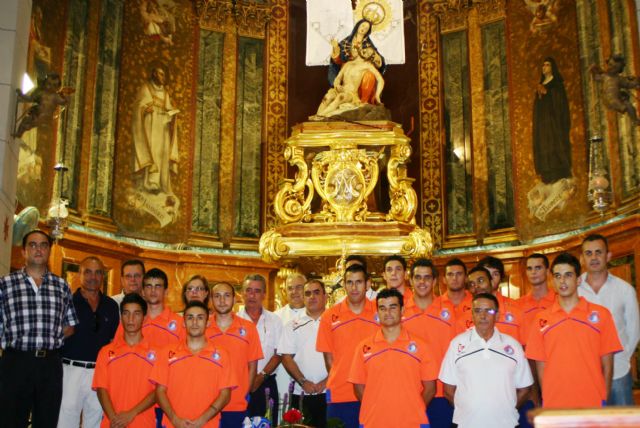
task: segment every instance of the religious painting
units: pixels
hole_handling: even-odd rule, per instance
[[[558,19],[556,15],[556,0],[523,0],[532,16],[529,26],[530,33],[537,33],[547,31],[552,31],[552,26],[558,22]]]

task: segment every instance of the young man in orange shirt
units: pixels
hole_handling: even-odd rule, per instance
[[[341,419],[347,428],[355,428],[359,427],[358,418],[360,410],[360,404],[355,395],[352,386],[347,380],[353,356],[359,341],[374,334],[378,329],[377,316],[373,307],[373,303],[367,300],[365,296],[368,274],[361,265],[355,264],[346,269],[344,277],[344,286],[347,292],[347,298],[326,311],[321,317],[316,346],[316,350],[324,353],[325,364],[329,373],[326,392],[327,404],[327,420],[334,418]]]
[[[472,294],[466,291],[466,282],[467,270],[465,265],[459,258],[455,258],[448,261],[445,266],[445,274],[444,279],[447,289],[445,293],[438,298],[453,305],[455,312],[456,319],[460,318],[464,315],[470,313],[472,306]]]
[[[526,273],[527,279],[531,286],[531,291],[526,295],[520,298],[518,302],[524,314],[524,326],[523,330],[526,340],[530,328],[537,313],[552,306],[555,300],[556,296],[555,292],[549,288],[548,283],[549,262],[547,257],[543,254],[538,253],[534,253],[526,258]]]
[[[387,288],[389,289],[393,288],[398,290],[406,299],[410,298],[413,294],[411,289],[407,286],[406,270],[407,264],[404,258],[398,255],[390,255],[384,261],[384,271],[382,276],[386,283]]]
[[[543,408],[577,408],[600,407],[605,403],[610,389],[613,369],[613,354],[622,349],[611,314],[605,307],[591,303],[579,296],[577,291],[580,272],[580,264],[577,258],[568,253],[562,253],[556,257],[551,266],[555,285],[558,296],[556,301],[551,307],[537,314],[527,342],[526,357],[536,361],[537,372],[542,390]]]
[[[163,426],[180,428],[195,427],[219,428],[220,413],[230,400],[231,390],[237,386],[229,354],[207,339],[205,333],[209,315],[208,307],[198,300],[187,303],[184,313],[184,321],[187,333],[186,339],[165,348],[151,372],[150,381],[156,385],[156,399],[164,413]]]
[[[184,338],[184,329],[183,320],[168,307],[165,306],[165,298],[168,285],[168,279],[166,274],[160,269],[154,268],[145,273],[143,280],[143,287],[142,296],[147,301],[148,307],[148,313],[143,324],[143,335],[148,342],[159,349],[171,344],[177,343]]]
[[[256,375],[257,361],[263,358],[258,332],[252,322],[243,319],[233,313],[233,308],[235,301],[235,290],[229,283],[220,282],[213,285],[211,292],[212,305],[214,310],[214,317],[205,333],[210,342],[226,350],[235,359],[232,367],[238,387],[232,391],[230,402],[222,413],[220,427],[225,428],[235,428],[240,427],[247,413],[248,402],[246,398]]]
[[[430,350],[435,356],[439,372],[440,364],[448,348],[450,342],[456,334],[455,313],[453,306],[450,302],[435,298],[433,293],[437,283],[437,271],[432,261],[425,259],[417,259],[410,269],[410,280],[414,293],[412,297],[404,300],[404,314],[402,318],[402,325],[409,333],[421,338],[430,345]],[[428,418],[432,428],[446,427],[450,428],[453,415],[453,408],[444,397],[442,383],[437,381],[436,395],[427,407]]]
[[[384,289],[377,295],[377,311],[381,327],[375,334],[359,343],[355,350],[348,380],[352,383],[357,397],[362,402],[359,419],[361,428],[385,428],[389,427],[418,428],[429,426],[426,410],[426,406],[434,396],[439,363],[425,342],[417,336],[404,329],[401,322],[403,310],[403,297],[397,289]]]
[[[155,402],[155,389],[148,379],[158,354],[157,349],[153,349],[142,337],[142,323],[147,311],[147,305],[143,298],[137,293],[131,293],[124,296],[120,306],[121,320],[123,328],[123,335],[115,337],[111,343],[103,347],[99,352],[94,373],[92,388],[96,391],[105,416],[100,424],[102,428],[118,428],[122,427],[139,428],[145,428],[155,426],[155,416],[152,406]]]

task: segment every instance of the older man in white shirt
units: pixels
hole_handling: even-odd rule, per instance
[[[277,346],[281,336],[283,327],[280,318],[272,312],[265,309],[263,305],[266,295],[266,280],[261,274],[249,274],[243,280],[242,292],[245,306],[239,311],[238,316],[251,321],[256,325],[260,339],[264,359],[259,360],[257,364],[257,374],[254,379],[250,394],[250,400],[247,411],[249,416],[265,416],[268,404],[265,390],[269,387],[269,397],[273,400],[272,415],[272,420],[278,421],[278,391],[275,372],[281,361],[281,356],[276,353]]]
[[[607,405],[623,405],[630,406],[635,404],[632,391],[633,386],[630,361],[638,344],[640,337],[640,319],[636,291],[630,284],[608,272],[607,264],[611,257],[607,240],[604,236],[597,234],[591,234],[586,237],[582,244],[582,259],[587,271],[581,275],[577,294],[589,301],[606,307],[612,314],[618,335],[624,351],[614,354],[613,378],[610,394],[607,401]]]

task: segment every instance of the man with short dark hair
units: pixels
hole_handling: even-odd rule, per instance
[[[73,295],[73,303],[80,322],[75,328],[75,333],[65,341],[61,352],[63,367],[63,393],[58,424],[61,427],[75,427],[81,424],[85,428],[97,428],[102,418],[102,409],[96,393],[91,388],[98,351],[112,340],[119,324],[119,312],[117,303],[101,291],[104,279],[104,265],[100,259],[91,255],[81,261],[79,270],[80,286]]]
[[[411,289],[406,284],[406,269],[407,265],[406,261],[402,256],[396,255],[392,255],[385,258],[384,263],[384,270],[382,276],[386,283],[387,288],[392,288],[396,289],[406,298],[410,298],[413,294]]]
[[[525,340],[528,336],[528,333],[531,327],[536,314],[539,312],[552,306],[555,300],[556,296],[554,291],[548,287],[548,277],[549,263],[548,259],[544,254],[538,253],[533,253],[526,258],[526,273],[527,279],[531,286],[531,291],[526,295],[519,299],[518,303],[523,311],[524,319],[523,329]]]
[[[357,264],[363,266],[364,270],[368,273],[367,265],[367,261],[364,256],[352,254],[348,256],[345,260],[345,270],[352,265]],[[366,284],[366,291],[365,295],[367,299],[371,301],[375,301],[377,292],[372,286],[371,278],[368,278]],[[344,300],[346,296],[341,299]]]
[[[148,304],[148,312],[142,327],[142,334],[152,347],[157,349],[161,349],[170,344],[178,343],[184,336],[184,324],[182,318],[176,314],[167,306],[165,306],[165,298],[168,287],[168,278],[165,272],[157,268],[152,268],[143,276],[143,283],[142,296]]]
[[[190,301],[184,310],[184,326],[186,333],[186,338],[165,348],[166,353],[159,356],[150,376],[150,381],[156,385],[156,399],[164,413],[163,426],[180,428],[195,427],[218,428],[220,419],[220,413],[230,400],[232,389],[238,386],[232,367],[230,354],[207,339],[205,332],[207,328],[209,310],[202,301]]]
[[[437,277],[438,273],[436,268],[431,260],[421,258],[416,260],[413,264],[410,271],[410,282],[414,291],[413,296],[405,301],[404,315],[402,320],[403,326],[410,333],[422,339],[430,345],[430,350],[436,359],[438,372],[442,360],[452,339],[456,333],[455,312],[452,303],[434,297],[434,290],[437,285]],[[450,428],[454,409],[444,397],[442,383],[438,381],[436,385],[436,395],[427,407],[428,418],[431,428],[437,428],[443,427]]]
[[[98,355],[92,386],[96,392],[105,416],[101,424],[101,428],[120,427],[153,427],[155,423],[155,417],[152,406],[155,402],[155,389],[149,381],[149,377],[158,355],[158,350],[151,347],[142,335],[142,326],[147,310],[147,305],[143,298],[137,293],[132,293],[125,295],[120,306],[121,321],[123,328],[122,336],[116,336],[112,342],[101,349]]]
[[[136,259],[131,259],[124,262],[121,266],[121,275],[120,279],[122,288],[121,293],[111,296],[119,305],[126,294],[134,293],[141,294],[142,292],[142,282],[145,271],[144,263],[140,260]]]
[[[543,408],[577,408],[600,407],[606,400],[610,389],[613,366],[613,354],[622,350],[611,314],[605,307],[591,303],[579,296],[577,291],[580,272],[580,264],[577,258],[568,253],[561,253],[554,260],[551,266],[557,295],[557,299],[553,306],[537,314],[527,342],[526,357],[536,361],[537,372],[542,390]]]
[[[640,320],[637,296],[636,290],[627,282],[609,272],[607,265],[611,258],[607,240],[603,235],[595,234],[589,234],[582,243],[582,259],[586,268],[586,272],[582,274],[578,288],[578,294],[591,302],[599,304],[605,307],[611,312],[618,335],[623,346],[623,351],[614,355],[614,359],[611,392],[608,398],[608,405],[622,405],[631,406],[635,404],[633,397],[633,384],[630,361],[638,344],[640,337]]]
[[[47,266],[53,240],[42,230],[33,230],[25,235],[22,242],[22,254],[25,261],[25,267],[0,279],[0,347],[3,351],[0,360],[0,413],[5,427],[12,428],[27,427],[31,413],[33,427],[56,427],[59,413],[62,394],[62,366],[60,352],[64,338],[70,336],[79,322],[74,308],[70,289],[66,281],[50,272]]]
[[[447,289],[445,293],[438,298],[449,303],[454,307],[456,319],[461,318],[471,310],[472,295],[466,291],[466,279],[467,271],[466,266],[459,258],[455,258],[448,261],[445,266],[445,274],[444,279]]]
[[[316,343],[321,316],[325,310],[326,298],[325,286],[321,281],[313,279],[306,282],[304,286],[304,295],[305,313],[298,318],[291,320],[284,328],[282,337],[277,349],[282,356],[282,363],[295,382],[294,390],[291,396],[292,407],[300,409],[305,417],[305,423],[318,428],[324,428],[326,424],[326,396],[325,391],[328,374],[324,362],[323,353],[316,351]],[[300,401],[304,402],[301,410]],[[304,393],[304,399],[300,398]]]
[[[281,361],[281,357],[277,352],[277,346],[280,340],[283,326],[279,317],[272,312],[263,307],[267,291],[266,279],[260,274],[251,274],[244,277],[242,288],[245,307],[238,312],[238,316],[254,323],[259,334],[263,357],[257,363],[257,374],[254,379],[247,411],[250,417],[265,415],[269,405],[266,394],[268,388],[269,396],[273,400],[272,417],[274,421],[278,421],[278,390],[275,372]]]
[[[498,299],[491,293],[477,293],[472,300],[473,327],[462,333],[452,340],[442,364],[439,378],[444,384],[445,394],[455,407],[453,421],[460,427],[481,427],[512,428],[518,424],[518,414],[517,407],[524,402],[533,379],[522,347],[513,337],[501,333],[495,326],[499,311]]]
[[[415,427],[428,426],[426,407],[435,394],[435,380],[438,375],[438,362],[427,344],[419,337],[407,331],[402,325],[403,297],[399,290],[392,288],[380,291],[377,297],[377,312],[381,328],[371,336],[360,342],[352,359],[348,381],[353,384],[356,396],[362,403],[359,417],[360,427]]]
[[[346,299],[327,310],[321,317],[316,346],[317,351],[324,353],[325,364],[329,375],[327,383],[327,419],[336,418],[342,420],[346,428],[357,428],[360,409],[360,404],[348,379],[349,372],[353,356],[359,342],[377,331],[378,325],[372,302],[366,299],[365,294],[368,274],[361,265],[355,264],[345,270],[343,286],[347,293]]]
[[[212,304],[214,311],[214,318],[210,323],[206,335],[209,341],[219,347],[227,350],[234,360],[232,367],[238,387],[232,390],[230,401],[222,413],[220,424],[220,428],[236,428],[242,425],[243,420],[247,414],[247,402],[246,398],[254,381],[256,374],[257,361],[263,357],[258,333],[255,326],[252,322],[236,316],[233,312],[235,300],[235,288],[227,282],[218,282],[212,286],[211,295]]]

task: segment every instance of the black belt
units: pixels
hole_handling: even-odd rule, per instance
[[[45,358],[53,356],[57,356],[59,353],[59,349],[47,350],[48,349],[32,350],[25,351],[12,348],[7,348],[3,350],[3,353],[10,354],[19,354],[27,356],[30,356],[38,358]]]
[[[68,365],[85,368],[89,369],[93,369],[96,365],[95,362],[85,362],[77,361],[66,358],[62,358],[62,363]]]

